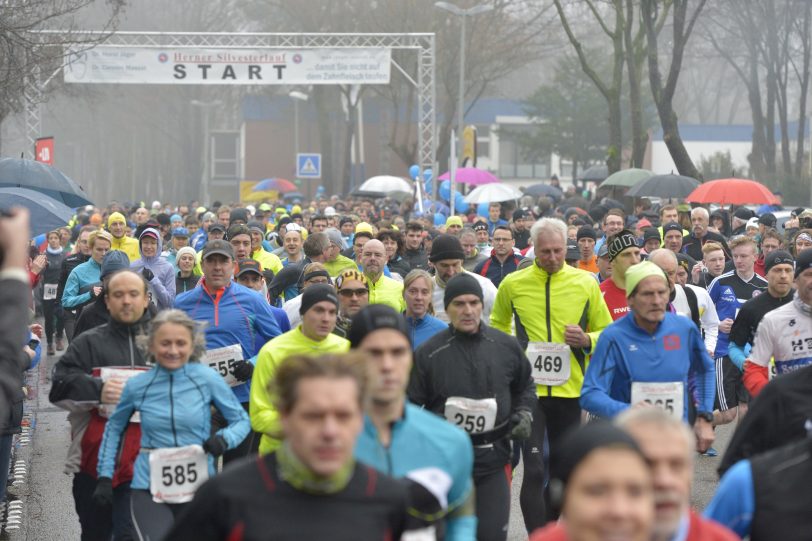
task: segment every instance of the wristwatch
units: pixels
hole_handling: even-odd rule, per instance
[[[697,412],[697,418],[699,418],[703,419],[709,423],[713,423],[713,413],[709,412],[703,412],[699,411],[701,412]]]

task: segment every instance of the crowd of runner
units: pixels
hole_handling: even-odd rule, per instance
[[[118,204],[80,209],[73,222],[31,241],[25,274],[2,263],[0,288],[27,283],[45,323],[26,339],[29,360],[41,341],[49,357],[62,352],[52,371],[51,403],[68,410],[71,439],[64,471],[73,477],[73,498],[84,540],[167,539],[389,539],[506,540],[514,469],[523,463],[519,505],[532,541],[810,539],[807,487],[812,478],[812,278],[812,211],[798,208],[781,224],[782,207],[713,209],[637,199],[632,213],[612,199],[586,199],[569,190],[561,202],[545,198],[490,204],[486,214],[417,212],[410,202],[343,198],[257,205]],[[714,454],[714,427],[728,423],[738,425],[721,463],[719,489],[702,517],[690,507],[694,462]]]

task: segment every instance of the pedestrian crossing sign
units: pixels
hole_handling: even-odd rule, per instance
[[[297,156],[297,171],[296,176],[302,178],[321,178],[321,153],[299,153]]]

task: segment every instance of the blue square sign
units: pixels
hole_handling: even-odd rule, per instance
[[[321,153],[299,153],[297,156],[297,161],[296,176],[300,178],[321,178]]]

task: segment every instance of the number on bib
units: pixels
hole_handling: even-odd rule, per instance
[[[43,289],[43,300],[52,300],[56,299],[58,284],[44,284]]]
[[[156,503],[185,503],[191,501],[197,488],[208,479],[208,463],[207,456],[200,445],[191,445],[183,447],[158,449],[151,451],[149,460],[150,472],[150,491]]]
[[[568,345],[556,343],[536,342],[530,342],[526,353],[531,365],[531,371],[534,382],[540,385],[558,386],[566,383],[570,378],[571,373],[570,356],[571,351]]]
[[[633,382],[631,389],[631,404],[636,404],[640,402],[644,402],[659,407],[667,412],[673,417],[677,419],[683,419],[684,413],[684,386],[682,382]]]
[[[234,377],[233,372],[233,368],[235,363],[243,358],[242,347],[238,344],[214,349],[206,352],[201,361],[203,363],[208,365],[218,373],[230,387],[234,387],[243,383]]]
[[[462,397],[449,397],[446,401],[444,414],[447,420],[459,426],[470,434],[480,433],[493,430],[496,418],[497,406],[495,398],[479,399],[474,399]]]

